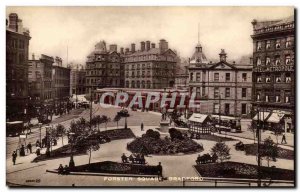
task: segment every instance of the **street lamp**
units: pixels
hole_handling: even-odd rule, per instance
[[[71,154],[69,163],[69,167],[70,169],[74,167],[75,165],[73,157],[73,142],[75,141],[73,141],[75,133],[74,132],[70,132],[69,135],[71,139]]]
[[[40,132],[40,141],[39,139],[40,143],[40,148],[41,146],[41,133],[42,123],[38,123]]]

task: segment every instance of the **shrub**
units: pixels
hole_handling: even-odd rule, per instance
[[[170,128],[172,129],[169,129],[169,133],[172,141],[175,139],[183,140],[184,138],[181,132],[174,128]]]
[[[151,129],[150,129],[146,131],[146,135],[144,136],[149,137],[156,139],[159,139],[160,137],[160,133]]]

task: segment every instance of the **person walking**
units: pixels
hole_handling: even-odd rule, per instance
[[[32,146],[30,142],[29,143],[27,146],[27,151],[28,153],[28,149],[31,155],[32,152]]]
[[[163,171],[162,166],[160,161],[158,165],[157,164],[158,175],[158,179],[159,181],[163,181],[163,177],[162,172]]]
[[[141,131],[144,131],[144,125],[142,121],[141,126]]]
[[[15,166],[17,156],[17,152],[15,151],[13,151],[12,158],[13,163]]]
[[[285,133],[283,133],[281,144],[283,144],[283,141],[286,145],[287,144],[286,137]]]

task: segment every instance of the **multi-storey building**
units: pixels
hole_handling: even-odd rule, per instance
[[[54,58],[43,54],[42,54],[40,58],[36,59],[33,53],[32,58],[32,59],[28,61],[29,70],[28,73],[29,86],[30,92],[29,94],[31,101],[39,101],[42,103],[46,102],[44,103],[52,102],[53,100],[52,77],[52,66],[54,62]]]
[[[86,91],[88,94],[90,90],[94,90],[98,88],[111,87],[124,87],[124,66],[122,62],[122,59],[119,53],[117,53],[117,45],[114,44],[110,45],[109,50],[106,49],[106,45],[105,41],[101,41],[95,45],[95,50],[87,57],[86,68]]]
[[[62,59],[58,57],[55,57],[55,62],[53,65],[52,71],[53,97],[55,99],[54,104],[55,102],[55,109],[65,110],[69,101],[70,95],[70,73],[71,69],[68,67],[63,67],[62,64]]]
[[[196,47],[195,52],[190,60],[189,69],[189,81],[190,95],[195,97],[195,103],[200,105],[200,107],[190,109],[191,111],[209,114],[214,114],[230,116],[245,116],[249,115],[251,104],[252,82],[252,65],[240,65],[233,63],[228,63],[226,60],[227,55],[222,48],[220,55],[220,61],[216,63],[209,62],[202,51],[202,47],[199,43]]]
[[[131,52],[128,48],[124,54],[125,72],[125,88],[145,88],[160,89],[169,87],[173,87],[175,82],[175,70],[177,59],[177,55],[172,50],[168,48],[168,42],[162,38],[159,43],[159,47],[155,49],[155,44],[149,41],[141,42],[141,49],[137,51],[135,49],[135,44],[131,44]]]
[[[71,70],[70,89],[70,95],[78,95],[85,94],[85,85],[86,77],[85,79],[86,72],[84,68],[83,67],[79,68],[77,64],[76,68],[72,68]]]
[[[22,120],[28,113],[28,57],[29,41],[31,38],[28,29],[23,28],[22,21],[15,12],[9,15],[9,21],[10,22],[6,21],[6,113],[8,121],[18,120]]]
[[[255,20],[252,22],[253,28],[253,35],[251,35],[253,42],[253,103],[254,109],[264,110],[273,113],[267,113],[271,116],[275,116],[283,122],[285,126],[285,130],[293,130],[293,124],[295,105],[295,82],[294,59],[295,55],[294,52],[295,48],[294,44],[295,40],[295,29],[294,16],[292,16],[284,19],[271,21],[259,21]],[[267,119],[273,119],[268,117]]]

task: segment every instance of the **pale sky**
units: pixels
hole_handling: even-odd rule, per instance
[[[36,55],[45,54],[51,56],[58,56],[62,58],[66,64],[67,52],[68,45],[68,61],[83,64],[85,64],[87,55],[93,50],[96,43],[101,40],[105,40],[107,44],[118,44],[118,49],[121,47],[130,47],[131,42],[136,44],[136,50],[140,49],[140,42],[149,40],[158,46],[159,40],[163,38],[167,40],[169,44],[169,48],[177,50],[181,57],[191,57],[198,40],[198,22],[200,26],[200,42],[206,55],[209,60],[217,60],[220,49],[224,49],[228,54],[228,59],[238,61],[240,57],[252,54],[252,41],[250,36],[253,32],[251,22],[253,19],[262,20],[268,20],[284,18],[293,15],[294,11],[293,7],[7,7],[6,12],[6,16],[13,12],[18,14],[23,21],[23,26],[29,28],[31,37],[30,43],[29,58],[33,52]]]

